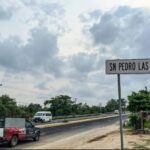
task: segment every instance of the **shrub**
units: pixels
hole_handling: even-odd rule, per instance
[[[132,128],[136,129],[140,129],[141,128],[141,124],[140,117],[136,114],[131,114],[133,115],[129,116],[129,124]]]
[[[144,127],[147,128],[149,128],[150,130],[150,120],[146,121],[145,122]]]

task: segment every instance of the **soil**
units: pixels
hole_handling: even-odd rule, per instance
[[[93,130],[87,131],[82,133],[82,132],[68,137],[64,137],[64,138],[59,140],[47,143],[46,143],[43,145],[34,147],[34,149],[50,149],[48,148],[55,149],[120,149],[120,140],[119,125],[117,124],[113,125],[111,125],[106,127],[91,129]],[[130,130],[126,130],[128,129],[124,130],[124,147],[129,149],[138,148],[136,149],[145,148],[150,148],[150,134],[140,134],[134,133]]]

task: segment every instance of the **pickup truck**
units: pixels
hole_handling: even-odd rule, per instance
[[[4,119],[0,119],[0,143],[8,143],[9,145],[9,146],[13,147],[17,145],[19,141],[22,141],[28,139],[33,139],[34,141],[38,141],[40,137],[40,130],[33,125],[30,121],[23,118],[2,118]]]

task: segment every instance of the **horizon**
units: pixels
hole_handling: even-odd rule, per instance
[[[42,1],[43,0],[1,0],[0,7],[0,22],[1,26],[0,31],[0,83],[3,83],[0,87],[0,95],[6,94],[16,99],[20,103],[26,103],[30,104],[32,102],[42,104],[45,100],[58,95],[68,95],[79,100],[83,103],[87,103],[89,105],[98,105],[100,102],[103,106],[109,99],[118,99],[117,80],[117,76],[110,76],[105,74],[105,60],[110,59],[125,59],[148,58],[150,52],[147,47],[150,47],[149,37],[150,39],[150,3],[146,0],[137,0],[133,1],[127,0],[123,1],[117,0],[105,0],[105,3],[101,0],[83,0],[79,2],[72,0],[61,0],[63,1],[55,0],[50,1],[46,0]],[[121,79],[122,97],[125,98],[133,91],[138,91],[146,86],[149,89],[150,80],[148,75],[121,75]]]

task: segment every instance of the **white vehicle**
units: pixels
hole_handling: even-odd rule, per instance
[[[47,122],[52,121],[52,115],[50,111],[40,111],[36,113],[33,118],[33,121],[38,122]]]
[[[119,110],[115,110],[114,112],[115,114],[119,114]]]

